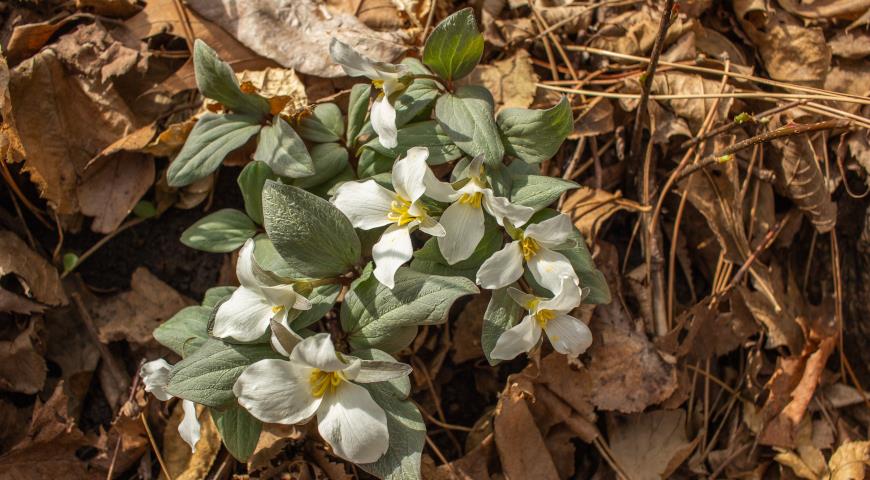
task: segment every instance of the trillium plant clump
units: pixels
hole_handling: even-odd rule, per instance
[[[200,117],[166,175],[171,186],[186,186],[215,172],[227,155],[247,145],[256,145],[252,159],[238,177],[245,208],[219,210],[194,223],[181,237],[186,246],[211,252],[237,252],[238,287],[210,288],[200,306],[186,307],[156,329],[153,336],[182,359],[173,365],[160,358],[145,364],[140,372],[147,390],[160,400],[182,399],[185,416],[178,430],[193,449],[200,435],[196,409],[211,416],[230,454],[243,461],[253,453],[263,423],[312,426],[334,453],[380,478],[418,479],[426,426],[410,396],[409,366],[397,360],[422,326],[446,323],[451,306],[462,296],[488,294],[481,344],[492,365],[542,347],[544,335],[557,352],[576,357],[593,341],[587,325],[569,314],[582,303],[609,303],[610,295],[601,273],[595,268],[584,240],[567,216],[549,208],[574,183],[540,174],[539,163],[553,157],[572,128],[571,108],[565,99],[547,110],[505,108],[496,114],[492,96],[484,87],[457,83],[480,62],[484,42],[470,10],[461,10],[439,23],[426,42],[420,59],[408,57],[396,65],[371,61],[337,39],[332,41],[330,52],[349,76],[369,79],[352,87],[344,111],[335,103],[321,103],[292,116],[281,113],[286,103],[239,84],[231,69],[205,43],[196,42],[194,56],[197,83],[203,96],[217,103]]]

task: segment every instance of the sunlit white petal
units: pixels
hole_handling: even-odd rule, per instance
[[[565,256],[558,252],[542,247],[538,252],[529,259],[527,263],[530,271],[537,282],[546,289],[552,292],[558,292],[561,288],[562,277],[568,277],[575,285],[579,284],[579,280],[570,262]]]
[[[396,112],[386,96],[382,96],[374,102],[371,109],[371,123],[372,127],[377,134],[379,142],[384,148],[390,149],[398,147],[396,119]]]
[[[183,410],[183,417],[178,426],[178,431],[181,437],[190,447],[192,452],[195,451],[195,447],[201,436],[201,428],[197,417],[195,404],[191,401],[187,400],[183,400],[181,405]]]
[[[293,285],[284,284],[272,286],[264,286],[259,289],[268,303],[274,306],[282,306],[288,309],[303,310],[307,310],[311,308],[310,302],[304,297],[295,292]]]
[[[534,209],[524,206],[511,204],[507,198],[495,196],[491,189],[484,189],[483,192],[484,197],[483,204],[489,214],[492,215],[500,226],[504,226],[504,219],[506,219],[515,227],[525,224],[531,217],[534,213]]]
[[[261,285],[255,271],[256,265],[254,255],[254,251],[255,243],[253,239],[248,239],[239,252],[236,268],[236,275],[241,286],[251,288],[255,288]]]
[[[338,39],[333,38],[330,44],[330,55],[335,62],[341,65],[346,74],[353,77],[365,76],[373,80],[384,80],[397,77],[404,73],[407,67],[403,65],[396,65],[374,61],[363,56],[351,47]]]
[[[523,272],[523,257],[519,241],[513,241],[505,246],[502,250],[494,254],[482,264],[477,273],[477,283],[486,289],[496,289],[504,287],[511,284],[520,278]]]
[[[456,199],[459,195],[448,182],[440,181],[434,174],[431,169],[427,167],[423,180],[426,188],[425,192],[427,196],[438,201],[445,202],[451,202]]]
[[[340,185],[332,199],[332,203],[349,218],[353,226],[365,230],[373,229],[391,223],[387,216],[390,211],[391,205],[395,197],[394,193],[379,185],[373,180],[368,180],[364,182],[347,182]]]
[[[448,207],[440,217],[439,221],[446,231],[446,235],[437,239],[441,255],[452,265],[470,257],[483,237],[485,228],[483,209],[470,204],[459,202],[455,202]]]
[[[290,361],[327,372],[334,372],[342,370],[348,366],[337,356],[331,337],[328,333],[319,333],[303,340],[296,346],[290,356]]]
[[[573,226],[569,217],[564,214],[559,214],[540,223],[529,225],[525,230],[525,236],[533,238],[544,247],[555,248],[565,243],[573,232]]]
[[[561,278],[555,297],[551,299],[541,301],[538,306],[538,309],[545,309],[555,311],[561,313],[568,313],[580,305],[583,298],[583,291],[575,282],[575,277],[566,276]]]
[[[267,359],[258,361],[244,370],[234,385],[233,392],[242,406],[257,419],[269,423],[294,424],[301,423],[314,416],[323,398],[312,396],[310,383],[311,367],[298,363],[281,359]]]
[[[426,163],[429,153],[427,147],[413,147],[408,150],[405,157],[395,162],[392,172],[392,180],[394,188],[397,194],[412,202],[416,202],[426,191],[424,180],[426,172],[429,168]]]
[[[386,229],[380,239],[372,248],[372,254],[375,265],[373,273],[381,283],[391,289],[394,285],[394,276],[399,267],[409,261],[413,254],[413,247],[410,236],[410,228],[412,224],[401,226],[393,224]]]
[[[420,220],[419,226],[420,230],[434,237],[442,237],[446,235],[446,230],[444,226],[433,218],[427,215]]]
[[[536,345],[541,335],[541,329],[532,316],[525,316],[521,322],[503,333],[498,339],[495,346],[490,355],[492,359],[503,360],[509,360],[514,358],[518,355],[529,351]]]
[[[338,456],[355,463],[371,463],[377,461],[389,448],[389,436],[385,411],[372,398],[368,391],[362,387],[349,382],[343,382],[333,395],[327,395],[317,413],[318,421],[318,429],[322,437],[332,446],[333,450]]]
[[[271,308],[275,305],[270,304],[260,291],[244,287],[240,287],[233,292],[230,298],[219,306],[215,316],[213,334],[219,338],[232,338],[241,342],[248,342],[256,340],[264,334],[268,328],[270,320],[275,312]]]
[[[162,401],[166,401],[174,397],[166,391],[172,366],[163,358],[144,363],[140,370],[140,375],[146,392],[150,392],[158,399]]]
[[[353,380],[358,383],[375,383],[397,379],[407,376],[412,372],[412,368],[408,365],[400,362],[390,361],[368,360],[361,361],[360,370]]]
[[[509,287],[508,292],[509,296],[519,305],[528,310],[531,310],[531,306],[538,298],[534,295],[526,293],[518,289],[513,287]]]
[[[557,352],[574,357],[586,351],[592,345],[592,335],[587,325],[581,321],[573,317],[562,314],[555,317],[548,322],[545,331],[551,344]]]

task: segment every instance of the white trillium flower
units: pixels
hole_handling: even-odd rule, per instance
[[[383,147],[391,149],[398,145],[397,139],[396,112],[391,102],[392,97],[406,88],[406,84],[401,79],[410,73],[406,65],[376,62],[361,55],[351,47],[334,37],[330,44],[330,53],[334,61],[341,65],[347,75],[353,77],[366,77],[372,80],[373,86],[384,91],[375,101],[371,109],[371,123]]]
[[[269,330],[270,322],[273,318],[279,323],[289,328],[288,315],[292,310],[307,310],[311,308],[310,302],[304,297],[296,293],[292,285],[279,283],[257,264],[254,254],[254,239],[248,239],[240,251],[236,271],[241,286],[233,292],[232,296],[218,308],[215,317],[213,335],[219,338],[231,338],[241,342],[250,342],[256,340]]]
[[[511,204],[507,198],[496,196],[488,186],[484,176],[483,167],[484,156],[480,155],[472,161],[461,179],[468,179],[467,184],[443,197],[432,195],[436,200],[453,203],[444,211],[439,220],[446,230],[446,235],[437,239],[441,255],[452,265],[470,257],[485,234],[484,210],[495,218],[499,226],[503,226],[505,218],[513,227],[525,224],[534,213],[534,209],[524,206]]]
[[[172,366],[163,358],[142,364],[140,374],[146,391],[152,393],[158,400],[167,401],[174,397],[166,391]],[[182,400],[183,418],[178,427],[178,431],[182,439],[191,447],[191,451],[195,451],[195,446],[201,436],[201,431],[194,402],[187,400]]]
[[[240,404],[259,420],[269,423],[300,424],[316,416],[320,434],[332,447],[336,455],[356,463],[371,463],[377,461],[389,448],[389,436],[385,411],[373,399],[371,395],[360,383],[375,383],[405,377],[412,371],[409,366],[398,362],[368,361],[336,352],[328,333],[321,333],[302,340],[292,349],[288,360],[272,359],[258,361],[246,369],[236,381],[233,390]]]
[[[497,289],[512,284],[522,276],[524,260],[534,278],[539,284],[552,292],[556,292],[560,289],[561,277],[566,276],[572,279],[575,285],[579,285],[579,280],[569,260],[562,254],[551,249],[564,244],[569,238],[573,230],[570,219],[563,213],[542,222],[530,225],[521,232],[521,238],[510,243],[494,254],[482,264],[477,273],[477,283],[487,289]]]
[[[418,227],[427,234],[438,237],[445,235],[445,230],[440,223],[430,216],[420,200],[423,195],[444,188],[427,166],[428,149],[424,147],[414,147],[408,150],[406,157],[397,161],[393,166],[392,181],[395,192],[386,189],[373,180],[361,182],[348,182],[341,184],[331,202],[348,217],[354,227],[367,230],[389,225],[372,249],[372,254],[375,265],[374,275],[384,285],[392,289],[394,285],[394,276],[399,267],[412,258],[413,248],[410,235],[413,229]]]
[[[528,352],[537,345],[543,330],[557,352],[574,357],[586,351],[592,343],[592,336],[587,324],[567,314],[581,304],[582,299],[588,294],[588,288],[581,289],[568,277],[562,277],[560,289],[553,299],[543,299],[523,292],[512,287],[508,289],[509,295],[530,312],[517,325],[506,331],[499,337],[491,354],[492,359],[511,360],[521,353]]]

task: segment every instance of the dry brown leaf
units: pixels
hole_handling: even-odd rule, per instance
[[[601,135],[612,132],[615,128],[614,119],[614,111],[612,103],[608,100],[600,97],[591,101],[589,107],[580,112],[574,123],[574,129],[568,138],[576,140],[581,137]]]
[[[727,301],[723,300],[716,311],[710,311],[710,297],[703,299],[679,316],[675,322],[676,326],[665,335],[656,339],[655,343],[662,350],[678,358],[689,357],[694,361],[725,355],[739,347],[746,340],[760,330],[739,294],[728,295]],[[730,311],[723,310],[725,305],[730,306]]]
[[[510,384],[504,392],[494,420],[494,438],[504,474],[507,478],[524,479],[557,480],[560,478],[549,452],[526,402],[522,389],[516,384]]]
[[[23,407],[19,407],[6,400],[0,400],[0,455],[9,450],[23,438],[27,431],[33,408],[32,406]]]
[[[302,73],[324,77],[340,77],[345,75],[340,66],[332,62],[328,52],[329,44],[332,38],[338,38],[372,59],[380,61],[394,61],[403,51],[401,34],[375,31],[365,26],[357,18],[347,14],[324,15],[322,7],[312,0],[298,0],[288,3],[275,0],[255,0],[244,2],[205,0],[190,0],[189,6],[202,16],[218,24],[240,41],[262,56],[273,59],[283,66]]]
[[[613,193],[581,185],[567,196],[561,210],[570,216],[574,224],[583,235],[587,243],[594,244],[599,230],[605,221],[618,211],[624,210],[632,212],[641,212],[649,210],[649,207],[645,207],[634,201],[623,198],[621,192],[617,191]]]
[[[47,372],[47,367],[42,355],[42,346],[40,340],[40,333],[43,329],[42,319],[38,317],[33,317],[28,327],[23,331],[12,341],[0,341],[0,390],[4,390],[30,394],[38,393],[45,383]]]
[[[50,48],[56,52],[60,60],[70,69],[78,74],[94,80],[95,86],[104,84],[111,79],[127,73],[135,69],[140,73],[144,73],[145,69],[144,56],[139,53],[140,44],[138,40],[130,35],[123,29],[108,30],[98,23],[94,23],[80,26],[62,37],[54,44]]]
[[[802,135],[774,140],[772,143],[776,148],[771,151],[773,158],[772,164],[773,170],[776,174],[776,186],[782,193],[791,198],[820,233],[826,233],[832,230],[836,224],[837,216],[837,204],[832,201],[824,175],[814,154],[808,136]]]
[[[95,480],[95,475],[87,470],[86,464],[76,456],[76,450],[91,445],[91,441],[85,437],[69,414],[63,385],[60,381],[49,399],[44,404],[37,399],[27,436],[10,451],[0,457],[0,480],[37,480],[51,478],[61,478],[65,480]]]
[[[100,354],[95,341],[81,320],[67,308],[50,310],[45,314],[45,335],[44,340],[46,347],[45,358],[54,363],[59,367],[69,401],[71,412],[78,413],[86,397],[91,384],[94,372],[100,359]]]
[[[489,480],[492,478],[488,468],[489,459],[493,454],[493,435],[488,435],[478,446],[468,452],[461,458],[453,461],[449,465],[441,465],[429,476],[424,475],[425,480]]]
[[[405,0],[361,0],[357,12],[345,12],[355,16],[366,26],[376,30],[385,30],[387,31],[399,29],[405,26],[407,16],[400,13],[398,3]]]
[[[300,440],[305,436],[302,429],[292,426],[273,424],[264,424],[257,445],[247,463],[247,471],[254,472],[269,467],[271,460],[281,452],[289,443]],[[264,474],[260,476],[266,477],[268,475]]]
[[[505,108],[516,107],[525,108],[530,106],[534,100],[538,78],[533,69],[531,58],[526,50],[520,50],[511,57],[485,65],[478,65],[469,76],[457,83],[461,85],[484,85],[493,95],[497,108]]]
[[[774,9],[763,25],[756,26],[752,21],[741,21],[741,24],[749,37],[758,49],[767,70],[773,79],[791,82],[821,85],[831,65],[831,52],[821,28],[808,28],[786,12]]]
[[[661,12],[659,8],[653,9],[644,5],[638,10],[631,10],[615,16],[607,18],[600,24],[600,29],[590,43],[592,47],[633,55],[647,55],[651,50],[660,24]],[[678,16],[669,28],[665,40],[665,46],[670,45],[687,31],[691,30],[696,21],[692,19],[686,19]]]
[[[107,471],[112,464],[115,472],[124,472],[137,463],[150,446],[144,426],[137,412],[134,416],[125,415],[123,409],[117,419],[113,421],[108,432],[101,430],[99,439],[96,446],[100,452],[95,458],[91,460],[91,465]]]
[[[274,114],[291,115],[308,105],[308,100],[305,89],[305,85],[293,70],[280,68],[267,68],[263,70],[247,70],[236,74],[240,84],[248,84],[256,89],[259,94],[269,99]]]
[[[793,14],[807,18],[820,19],[835,19],[855,20],[870,9],[870,1],[866,0],[814,0],[810,1],[800,0],[778,0],[779,5],[786,10]]]
[[[44,312],[45,307],[26,298],[15,294],[4,289],[0,288],[0,312],[9,312],[27,315]]]
[[[848,59],[856,60],[870,55],[870,33],[862,30],[839,31],[828,41],[833,55]]]
[[[87,15],[75,14],[58,19],[53,19],[43,22],[25,24],[15,26],[9,39],[6,49],[7,59],[12,67],[35,54],[51,39],[54,34],[62,28],[77,21],[84,19]]]
[[[870,464],[870,441],[853,441],[842,444],[832,456],[829,461],[828,467],[831,473],[830,480],[864,480],[866,473],[866,469]]]
[[[456,364],[483,357],[481,342],[481,335],[483,323],[483,317],[490,299],[490,295],[485,293],[475,296],[471,301],[467,303],[456,319],[452,339],[452,362]]]
[[[195,447],[195,451],[191,452],[190,446],[183,440],[178,432],[178,426],[184,416],[182,402],[178,401],[164,431],[163,444],[163,455],[169,472],[174,480],[197,480],[205,478],[216,458],[221,448],[221,438],[207,408],[199,405],[196,408],[201,430],[201,436]],[[160,479],[166,480],[161,471]]]
[[[126,340],[132,343],[146,345],[153,342],[153,329],[183,308],[194,303],[152,274],[144,267],[139,267],[133,272],[131,280],[131,290],[102,301],[92,302],[89,308],[92,312],[100,340],[105,343],[122,340]]]
[[[76,9],[91,11],[102,16],[117,18],[127,18],[137,13],[142,9],[137,4],[135,0],[76,0]]]
[[[27,246],[20,238],[10,231],[0,230],[0,245],[4,245],[0,252],[0,276],[15,275],[25,295],[43,304],[54,306],[65,305],[68,301],[56,269],[47,261]]]
[[[656,480],[667,478],[685,461],[695,445],[695,441],[689,441],[686,435],[686,414],[684,410],[657,410],[622,417],[614,415],[608,417],[609,444],[615,460],[632,480]]]
[[[722,91],[726,93],[733,91],[733,87],[727,86],[723,90],[719,81],[707,79],[702,76],[672,71],[668,71],[655,75],[650,92],[657,94],[667,95],[678,94],[710,94]],[[663,101],[678,117],[686,120],[691,131],[698,131],[711,109],[716,105],[715,118],[727,118],[733,99],[705,99],[701,101],[694,99],[676,99]],[[625,80],[625,92],[640,93],[640,86],[635,79]],[[624,99],[620,101],[625,110],[634,110],[640,100],[634,99]],[[656,129],[667,128],[667,123],[656,121]]]
[[[105,161],[101,167],[96,168],[78,188],[78,201],[83,214],[95,217],[90,229],[99,233],[110,233],[117,229],[142,197],[153,185],[155,178],[155,166],[153,158],[140,154],[128,152],[120,152]]]

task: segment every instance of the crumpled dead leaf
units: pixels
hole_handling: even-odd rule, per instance
[[[47,367],[42,355],[43,348],[40,338],[40,334],[43,329],[43,323],[41,317],[33,317],[28,327],[23,331],[12,341],[0,341],[0,389],[28,394],[34,394],[41,391],[46,379]]]
[[[68,300],[60,281],[57,271],[49,262],[32,250],[16,235],[10,231],[0,230],[0,245],[4,245],[0,252],[0,277],[14,275],[25,295],[43,304],[54,306],[66,305]]]
[[[625,54],[634,55],[646,55],[651,51],[659,27],[661,16],[660,8],[652,8],[644,5],[638,10],[630,10],[618,15],[606,19],[602,22],[599,30],[590,42],[590,46]],[[691,30],[696,20],[691,18],[685,19],[678,16],[668,30],[665,40],[665,47],[673,43],[687,31]]]
[[[524,392],[517,383],[508,386],[497,409],[494,421],[494,438],[504,474],[509,478],[525,479],[558,480],[560,477],[524,397]]]
[[[247,463],[247,471],[252,472],[266,470],[261,473],[261,477],[269,478],[268,470],[271,460],[279,454],[289,443],[300,440],[304,437],[304,431],[296,426],[292,426],[275,424],[264,424],[257,445]]]
[[[657,410],[621,417],[614,415],[608,416],[608,434],[610,446],[615,460],[633,480],[656,480],[668,478],[686,459],[694,447],[696,440],[689,441],[686,434],[686,412],[682,410]]]
[[[837,32],[828,42],[834,56],[850,59],[859,59],[870,55],[870,33],[860,30],[852,30],[848,31]]]
[[[83,214],[94,217],[91,227],[93,231],[100,233],[110,233],[117,229],[139,201],[148,191],[154,183],[156,171],[153,158],[136,153],[120,152],[94,170],[80,186],[78,190],[78,201]]]
[[[483,324],[483,317],[488,305],[491,296],[485,292],[474,297],[467,303],[456,319],[452,339],[452,360],[455,365],[471,360],[483,357],[481,342],[481,335]]]
[[[204,17],[218,24],[240,41],[262,56],[274,60],[283,66],[302,73],[324,77],[339,77],[345,75],[340,66],[332,62],[328,52],[329,44],[332,38],[338,38],[368,57],[378,61],[393,61],[404,52],[402,36],[397,33],[377,32],[367,27],[356,18],[347,14],[324,15],[323,7],[312,0],[256,0],[241,2],[230,0],[192,0],[188,2],[191,8]]]
[[[236,74],[240,84],[253,86],[259,94],[267,98],[274,114],[292,115],[307,105],[308,100],[304,84],[292,69],[274,68],[267,68],[263,70],[246,70]]]
[[[599,230],[603,223],[618,211],[641,212],[648,211],[650,207],[645,207],[634,201],[623,198],[621,192],[617,191],[613,193],[581,185],[570,193],[565,199],[561,211],[569,215],[576,226],[589,244],[594,244]]]
[[[105,343],[122,340],[137,344],[146,345],[153,343],[153,330],[181,309],[194,303],[152,274],[144,267],[139,267],[133,273],[131,279],[131,290],[101,301],[93,302],[89,308],[92,312],[100,340]]]
[[[536,84],[539,79],[533,68],[531,58],[526,50],[519,50],[512,56],[503,60],[477,66],[468,77],[461,80],[457,85],[484,85],[493,95],[497,109],[514,107],[527,108],[532,104],[537,89]]]
[[[202,406],[196,406],[197,414],[201,429],[201,436],[195,447],[195,451],[191,452],[190,446],[182,439],[178,431],[178,426],[184,415],[181,401],[174,407],[173,412],[166,425],[163,440],[163,455],[169,472],[174,480],[198,480],[206,477],[222,446],[220,436],[208,410]],[[160,479],[166,479],[161,471]]]

